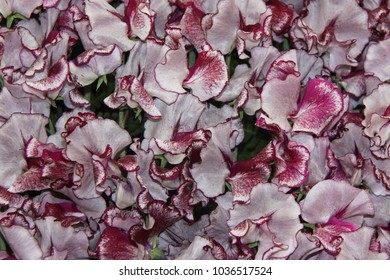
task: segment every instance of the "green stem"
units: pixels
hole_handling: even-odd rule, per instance
[[[167,166],[167,161],[165,157],[163,156],[165,155],[155,155],[155,159],[161,160],[160,161],[160,166],[161,168],[165,168],[166,164]]]
[[[55,132],[55,127],[52,120],[50,120],[49,123],[49,133],[50,135],[54,135],[56,131]]]
[[[142,116],[141,112],[142,114],[142,109],[139,107],[138,107],[135,112],[135,116],[134,118],[138,120],[140,122],[142,122]]]
[[[286,51],[291,49],[289,42],[289,40],[288,39],[284,39],[283,44],[283,50]]]
[[[258,246],[259,244],[259,242],[257,241],[255,242],[254,242],[247,244],[249,248],[254,248]]]
[[[85,87],[85,91],[84,98],[87,99],[92,105],[92,93],[91,86],[89,85]]]
[[[226,182],[225,183],[225,187],[230,191],[232,191],[232,187],[230,183]]]
[[[236,162],[238,158],[238,150],[237,146],[234,150],[233,148],[232,155],[233,161]]]
[[[6,22],[6,24],[7,28],[11,28],[15,19],[26,20],[28,19],[22,15],[18,13],[14,13],[16,14],[13,14],[7,17]]]
[[[0,251],[4,251],[8,248],[7,247],[5,240],[0,232]]]
[[[126,129],[126,122],[129,115],[129,110],[127,109],[123,109],[125,110],[120,110],[118,116],[118,123],[121,128]],[[120,152],[119,156],[122,157],[126,155],[126,151],[124,150]]]
[[[124,129],[125,127],[125,126],[126,118],[125,120],[126,112],[124,112],[128,110],[121,110],[119,111],[118,122],[119,126]]]
[[[230,78],[232,75],[232,73],[234,69],[231,69],[231,64],[232,54],[228,54],[226,57],[226,63],[229,75]]]
[[[158,236],[154,236],[152,240],[152,246],[153,250],[155,248],[157,248],[158,244]]]
[[[150,221],[149,220],[149,215],[146,215],[145,217],[145,221],[144,221],[146,229],[147,228],[149,228]]]

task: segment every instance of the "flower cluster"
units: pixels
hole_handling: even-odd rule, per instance
[[[7,0],[0,3],[0,259],[390,259],[390,3],[378,0],[111,0]]]

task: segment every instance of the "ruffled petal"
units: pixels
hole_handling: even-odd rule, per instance
[[[43,1],[44,0],[33,0],[26,2],[22,0],[8,0],[6,1],[2,1],[0,4],[0,14],[1,14],[5,17],[7,17],[13,13],[18,13],[24,16],[25,17],[30,18],[31,15],[34,10],[38,7],[42,5]]]
[[[384,260],[388,259],[387,253],[379,253],[371,251],[370,248],[371,241],[373,237],[375,229],[367,227],[363,227],[353,232],[342,233],[341,236],[343,238],[343,242],[340,246],[340,253],[338,254],[336,259],[341,260],[371,260],[378,259]]]
[[[290,117],[294,120],[293,131],[299,131],[312,133],[319,136],[337,115],[338,116],[343,109],[343,97],[339,89],[328,81],[320,79],[313,79],[308,82],[305,94],[299,105],[297,113]]]
[[[151,95],[147,92],[139,80],[132,75],[130,76],[126,76],[119,78],[118,83],[118,90],[108,97],[103,101],[111,108],[116,108],[122,106],[125,101],[129,107],[134,108],[140,106],[151,119],[159,119],[161,116],[161,114],[155,105],[154,100]]]
[[[78,56],[74,61],[71,61],[69,66],[72,79],[77,84],[81,86],[86,86],[92,83],[101,76],[112,73],[117,67],[121,65],[122,57],[122,52],[117,46],[113,45],[106,46],[108,47],[97,49],[93,49],[86,51]]]
[[[125,9],[125,15],[129,26],[130,32],[129,36],[136,36],[143,40],[147,38],[150,33],[152,29],[155,15],[154,11],[150,9],[149,2],[147,2],[136,0],[128,0]]]
[[[2,167],[0,170],[0,177],[4,187],[9,188],[23,172],[27,166],[27,164],[24,153],[25,145],[30,138],[33,137],[42,141],[46,141],[47,137],[45,127],[47,123],[47,118],[38,114],[29,114],[13,113],[10,118],[0,129],[0,163]]]
[[[206,32],[206,40],[211,46],[214,50],[218,50],[224,55],[230,52],[236,38],[236,34],[240,26],[240,17],[239,10],[234,0],[228,0],[224,1],[219,1],[217,8],[217,13],[211,16],[210,21],[211,26]],[[229,28],[225,28],[228,24]]]
[[[310,156],[310,154],[308,150],[305,146],[299,145],[294,141],[290,140],[287,144],[283,143],[281,140],[276,143],[275,148],[275,153],[276,173],[273,181],[282,187],[294,188],[298,187],[304,183],[308,178],[308,167]]]
[[[62,57],[57,63],[53,65],[49,72],[47,77],[41,80],[29,82],[31,81],[26,81],[26,85],[33,90],[37,90],[37,91],[46,93],[56,91],[62,88],[66,81],[69,73],[69,67],[68,62],[65,57]]]
[[[85,13],[88,17],[91,29],[88,33],[89,38],[99,47],[106,47],[110,45],[116,45],[124,51],[129,51],[135,43],[129,39],[128,34],[129,30],[127,24],[121,20],[121,16],[107,1],[103,0],[85,0]]]
[[[199,53],[199,54],[194,66],[190,68],[190,71],[188,76],[184,81],[183,85],[192,89],[192,94],[198,97],[200,101],[205,101],[210,99],[216,97],[221,94],[226,85],[228,81],[228,76],[227,67],[223,55],[217,51],[212,50]]]
[[[389,80],[390,76],[390,67],[388,62],[390,59],[390,57],[387,50],[390,48],[390,39],[387,39],[370,45],[367,51],[366,58],[364,62],[364,70],[368,73],[372,73],[383,81]]]
[[[286,258],[294,251],[297,246],[297,241],[295,236],[302,227],[302,225],[299,220],[300,210],[299,206],[291,195],[285,194],[279,191],[276,185],[268,183],[257,185],[251,192],[249,204],[244,205],[240,204],[236,204],[230,212],[230,217],[228,223],[232,230],[231,233],[236,232],[236,227],[244,223],[253,223],[253,227],[258,223],[258,230],[251,233],[254,239],[250,242],[260,241],[257,257],[261,259],[268,258],[268,259],[277,258]],[[250,232],[243,231],[244,236]],[[269,236],[273,236],[270,240]]]
[[[374,207],[368,195],[365,191],[352,187],[348,182],[339,182],[332,180],[325,180],[315,185],[308,193],[302,205],[302,218],[306,221],[313,224],[326,224],[333,216],[344,221],[349,221],[353,223],[357,226],[361,225],[363,219],[363,215],[374,215]]]
[[[118,228],[112,227],[107,227],[103,232],[98,242],[97,247],[97,255],[98,259],[107,260],[138,260],[143,258],[143,249],[138,246],[135,242],[131,240],[126,232]]]

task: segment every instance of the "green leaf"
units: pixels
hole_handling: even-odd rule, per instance
[[[102,75],[104,76],[99,77],[97,84],[96,90],[100,90],[99,89],[103,83],[106,85],[108,84],[107,76],[106,75]]]
[[[119,113],[118,119],[118,123],[121,128],[125,128],[126,119],[127,111],[123,110],[120,110]]]
[[[7,28],[11,28],[15,19],[25,20],[29,20],[27,18],[22,15],[18,13],[14,13],[7,17],[6,22],[6,24]]]
[[[164,254],[161,250],[157,248],[154,248],[149,251],[149,256],[151,260],[166,260],[166,258]]]
[[[166,258],[164,254],[161,250],[157,248],[158,244],[158,236],[154,236],[152,239],[152,248],[149,252],[150,259],[155,260],[165,260]]]
[[[147,213],[144,217],[144,223],[146,228],[148,228],[150,224],[149,214],[148,216]]]
[[[126,122],[128,118],[129,112],[130,111],[126,108],[125,110],[119,110],[119,113],[117,113],[118,120],[118,124],[121,128],[126,129]],[[126,154],[126,150],[122,150],[119,155],[121,157],[125,156]],[[114,114],[111,115],[114,116]],[[116,115],[116,112],[115,113]]]
[[[269,132],[255,125],[256,121],[256,116],[251,116],[244,114],[242,116],[242,121],[244,128],[244,133],[245,133],[243,141],[239,144],[238,148],[238,152],[237,159],[239,161],[243,160],[247,160],[251,158],[260,152],[271,140],[271,136]]]
[[[284,51],[290,50],[291,48],[290,43],[289,45],[289,41],[288,39],[284,39],[283,41],[283,45],[282,47]]]
[[[51,118],[49,121],[49,135],[51,135],[55,134],[56,131],[55,126],[53,123],[53,121]]]
[[[230,70],[231,59],[232,57],[230,53],[228,56],[227,54],[225,61],[226,59],[226,64],[229,70]],[[229,72],[230,74],[230,71]]]
[[[239,59],[238,52],[234,51],[235,46],[233,46],[230,52],[230,53],[225,56],[225,60],[228,70],[229,77],[233,77],[232,76],[234,73],[236,68],[239,64],[243,62],[243,61]]]
[[[297,189],[294,192],[296,196],[296,201],[299,202],[303,200],[306,196],[307,194],[307,190],[302,187]]]
[[[244,111],[242,110],[239,111],[239,116],[241,120],[244,118]]]
[[[142,117],[141,112],[142,114],[142,109],[139,107],[138,107],[135,113],[135,119],[136,119],[140,122],[142,122]]]
[[[225,183],[226,190],[227,189],[230,191],[232,191],[232,185],[230,183],[226,182]]]
[[[88,100],[90,103],[92,100],[91,101],[92,97],[92,90],[90,85],[89,85],[85,87],[84,88],[84,98]]]
[[[196,58],[196,52],[195,50],[191,50],[190,52],[189,50],[188,57],[188,61],[189,67],[191,67],[195,64]]]
[[[371,190],[369,186],[363,183],[362,183],[358,186],[357,187],[357,188],[362,189],[368,192],[369,194],[374,195],[373,191]]]
[[[57,108],[57,105],[55,100],[51,100],[51,106],[55,108]]]
[[[259,243],[257,240],[256,242],[254,242],[247,244],[249,248],[253,248],[258,247]]]
[[[7,247],[7,245],[4,238],[0,232],[0,251],[5,251]]]
[[[238,148],[237,147],[233,149],[232,152],[232,158],[234,162],[236,162],[238,158]]]
[[[235,99],[229,102],[228,103],[229,106],[234,107],[237,102],[237,100]]]
[[[303,223],[304,228],[308,229],[309,230],[313,233],[317,230],[315,229],[317,229],[315,224],[305,223]]]
[[[152,248],[157,248],[158,244],[158,237],[156,236],[155,235],[152,239]]]

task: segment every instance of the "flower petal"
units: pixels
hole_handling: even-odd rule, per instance
[[[6,87],[3,87],[0,93],[0,125],[1,127],[1,122],[5,121],[10,118],[12,114],[17,112],[22,113],[31,113],[32,111],[31,106],[32,108],[31,99],[27,97],[18,98],[14,97]]]
[[[166,152],[161,150],[155,141],[157,141],[161,143],[173,141],[178,133],[192,133],[196,130],[196,126],[201,114],[205,109],[205,104],[201,103],[197,98],[190,94],[183,94],[178,96],[177,101],[170,105],[167,104],[158,99],[155,100],[155,105],[161,113],[162,117],[160,120],[147,120],[145,124],[145,130],[144,135],[145,139],[142,144],[142,148],[151,148],[155,154],[161,154]],[[179,157],[168,157],[167,160],[171,163],[176,164],[182,161],[184,156],[182,155]]]
[[[343,240],[340,246],[340,253],[338,254],[336,259],[341,260],[370,260],[379,259],[383,260],[388,259],[387,253],[378,253],[370,251],[370,247],[371,241],[373,237],[375,229],[367,227],[363,227],[353,232],[348,232],[340,234]]]
[[[40,240],[42,251],[47,254],[51,254],[53,250],[65,253],[65,259],[87,259],[89,256],[88,251],[89,243],[87,235],[84,231],[78,231],[71,226],[64,226],[60,221],[56,221],[54,217],[46,217],[46,218],[38,220],[36,222],[37,227],[40,232],[41,236],[41,240]]]
[[[139,80],[135,76],[131,75],[132,76],[125,76],[118,79],[118,83],[117,90],[111,96],[107,97],[104,101],[108,106],[112,108],[116,108],[122,106],[124,102],[128,102],[126,104],[132,108],[134,108],[138,106],[142,108],[148,116],[152,119],[159,119],[161,116],[161,114],[155,105],[152,97],[145,89]]]
[[[187,54],[185,48],[184,42],[181,42],[179,48],[175,49],[168,50],[165,56],[165,60],[160,63],[156,65],[155,71],[155,75],[156,81],[162,89],[171,92],[181,93],[185,93],[185,90],[182,86],[183,82],[189,73],[187,66]]]
[[[0,14],[1,14],[5,17],[7,17],[13,13],[18,13],[24,16],[25,17],[30,18],[31,15],[34,10],[38,7],[42,5],[43,0],[33,0],[26,2],[22,0],[8,0],[4,1],[1,1],[0,6]]]
[[[112,73],[117,67],[121,65],[122,57],[122,52],[117,46],[113,45],[106,46],[108,47],[97,49],[93,49],[86,51],[78,56],[75,60],[70,62],[70,70],[71,76],[75,83],[81,86],[85,86],[90,84],[94,82],[98,77],[108,74]]]
[[[103,0],[85,0],[85,12],[89,19],[91,29],[88,34],[91,39],[97,46],[101,46],[106,47],[115,44],[124,51],[129,51],[135,43],[128,38],[128,28],[127,24],[120,19],[119,14],[107,1]]]
[[[186,60],[183,55],[184,55],[182,42],[178,42],[179,46],[177,49],[161,41],[154,38],[147,39],[146,45],[145,64],[143,68],[143,85],[149,94],[162,100],[169,105],[175,102],[179,94],[184,92],[182,86],[184,78],[188,72]],[[175,57],[176,55],[182,58],[180,61]],[[169,79],[166,74],[165,71],[170,73]],[[178,64],[173,65],[175,62]],[[168,84],[172,81],[172,84]]]
[[[310,135],[301,133],[292,137],[293,140],[297,142],[297,144],[304,146],[310,152],[310,157],[308,167],[308,179],[306,183],[308,186],[312,186],[321,181],[327,178],[330,173],[332,168],[330,156],[330,145],[328,137],[323,137],[315,138]]]
[[[205,101],[220,95],[227,84],[228,80],[228,76],[227,67],[223,55],[217,51],[212,50],[199,53],[199,54],[194,66],[190,68],[190,71],[188,76],[184,81],[183,85],[192,89],[192,94],[198,97],[200,101]]]
[[[180,24],[181,31],[184,37],[185,36],[196,49],[199,52],[206,48],[210,48],[209,44],[207,43],[201,22],[204,15],[202,11],[201,11],[193,5],[188,5],[182,18]]]
[[[354,1],[348,2],[343,2],[341,6],[337,0],[325,1],[327,2],[317,1],[311,1],[307,7],[307,12],[301,14],[301,18],[297,20],[292,28],[291,34],[295,41],[304,41],[306,45],[307,50],[314,54],[313,46],[321,54],[329,50],[329,61],[325,60],[325,65],[329,67],[332,72],[339,66],[344,65],[357,65],[357,61],[355,60],[362,51],[369,40],[369,37],[371,33],[368,27],[368,13]]]
[[[265,112],[258,117],[265,117],[278,126],[283,130],[288,131],[292,128],[288,121],[289,116],[296,112],[298,99],[300,92],[300,83],[299,72],[296,71],[296,51],[289,51],[275,61],[268,72],[266,79],[267,81],[262,89],[261,96],[261,109]]]
[[[1,164],[0,173],[1,183],[4,187],[9,188],[15,182],[19,175],[24,171],[27,166],[24,153],[25,144],[32,137],[36,138],[41,141],[45,142],[47,137],[45,127],[47,123],[47,118],[38,114],[29,114],[13,113],[10,118],[0,129],[0,166]]]
[[[129,238],[128,234],[122,230],[118,228],[112,227],[107,227],[103,232],[98,242],[97,247],[97,255],[99,259],[106,260],[137,260],[142,259],[143,255],[143,250],[139,248],[137,244]]]
[[[49,72],[47,77],[41,80],[31,82],[27,80],[26,85],[34,90],[47,93],[58,90],[65,84],[67,77],[69,73],[69,66],[67,61],[65,57],[62,57],[57,63],[53,65]]]
[[[200,153],[201,161],[200,163],[194,163],[190,171],[190,172],[196,183],[199,190],[201,190],[206,197],[215,197],[222,194],[225,188],[225,179],[229,176],[230,172],[228,165],[231,156],[230,151],[230,138],[231,132],[230,123],[228,122],[209,129],[212,133],[211,138],[206,147],[202,149]]]
[[[139,212],[135,210],[122,210],[113,206],[109,206],[111,207],[106,208],[102,216],[102,218],[106,225],[110,227],[113,227],[121,229],[125,231],[127,231],[134,225],[141,224],[142,222],[141,216]]]
[[[139,1],[135,0],[128,0],[125,9],[125,15],[127,19],[130,29],[130,36],[138,36],[141,40],[145,40],[151,32],[153,25],[155,12],[149,8],[148,2]]]
[[[364,62],[364,68],[367,73],[372,73],[383,81],[389,80],[390,76],[390,68],[389,63],[390,57],[387,51],[390,47],[390,39],[387,39],[374,44],[371,44],[368,48],[365,61]]]
[[[254,187],[259,184],[268,182],[269,177],[271,174],[271,167],[268,162],[274,158],[274,146],[271,144],[269,144],[261,151],[254,157],[248,160],[244,161],[239,161],[232,165],[230,169],[231,172],[227,180],[233,187],[234,202],[239,201],[245,203],[249,202],[251,192]]]
[[[352,187],[348,182],[339,182],[332,180],[325,180],[315,185],[308,193],[302,205],[302,218],[306,221],[313,224],[319,223],[322,224],[326,224],[331,218],[336,216],[343,221],[349,221],[353,223],[357,226],[360,226],[363,220],[363,215],[374,215],[374,207],[367,193],[363,190]]]
[[[226,0],[218,2],[217,13],[211,16],[211,26],[206,32],[206,40],[211,46],[214,50],[218,50],[224,55],[229,53],[234,43],[236,38],[236,34],[240,26],[240,17],[239,10],[234,0]],[[226,28],[227,25],[230,28]]]
[[[306,181],[308,177],[308,167],[310,156],[310,154],[308,150],[305,146],[299,145],[294,141],[289,141],[287,145],[280,140],[275,144],[275,152],[276,156],[275,160],[276,166],[276,173],[273,181],[283,187],[293,188],[298,187]]]
[[[320,79],[313,79],[308,82],[305,94],[298,108],[298,112],[290,118],[295,119],[293,127],[293,131],[300,131],[312,133],[319,136],[324,130],[343,109],[343,96],[339,89],[328,81]]]
[[[260,241],[259,248],[258,257],[262,259],[267,258],[286,258],[294,251],[297,246],[297,241],[295,236],[302,227],[302,225],[299,220],[300,210],[299,206],[292,196],[278,191],[277,185],[268,183],[256,185],[251,192],[249,205],[236,204],[230,212],[230,218],[227,223],[233,230],[243,222],[254,223],[258,222],[260,227],[259,232],[254,233],[256,240],[251,241]],[[271,243],[268,235],[272,236]],[[264,239],[264,245],[262,242]]]
[[[43,256],[37,238],[34,237],[30,230],[26,228],[19,225],[14,225],[10,227],[4,227],[0,225],[0,231],[7,241],[7,243],[11,248],[17,259],[24,260],[32,260],[41,259]]]
[[[178,209],[167,206],[164,202],[156,200],[150,202],[147,207],[149,212],[149,220],[150,222],[147,229],[141,226],[133,226],[130,230],[130,235],[133,240],[140,244],[150,244],[153,237],[158,235],[164,230],[172,225],[179,220],[180,220],[181,216],[180,212]]]

